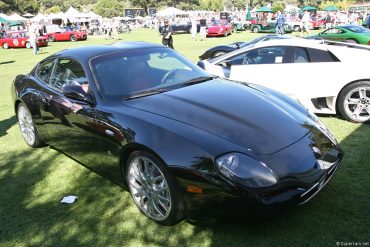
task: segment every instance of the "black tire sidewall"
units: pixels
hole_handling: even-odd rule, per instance
[[[72,42],[76,41],[76,39],[75,35],[72,34],[70,37],[70,39]]]
[[[155,155],[151,154],[150,152],[144,151],[135,151],[131,153],[123,170],[125,171],[125,181],[130,192],[132,198],[134,201],[131,190],[128,179],[129,165],[135,158],[140,157],[144,157],[150,160],[155,163],[158,168],[159,168],[166,179],[170,190],[171,198],[171,204],[172,204],[170,213],[168,217],[164,220],[160,221],[150,218],[151,219],[159,224],[164,225],[173,225],[181,221],[184,217],[184,206],[183,199],[180,192],[179,186],[176,180],[172,174],[168,170],[168,168],[162,160]],[[149,218],[142,210],[138,207],[143,214]],[[136,206],[135,200],[134,202]]]
[[[362,122],[356,121],[351,118],[346,113],[344,104],[347,94],[355,88],[366,86],[366,87],[370,87],[370,81],[359,81],[350,84],[344,87],[340,93],[340,94],[337,101],[337,108],[339,112],[343,117],[349,121],[353,122],[362,123],[366,123],[370,122],[370,120],[364,121]]]

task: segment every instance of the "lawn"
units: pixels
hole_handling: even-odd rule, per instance
[[[322,120],[333,132],[345,152],[345,157],[335,176],[323,191],[308,204],[293,209],[277,221],[257,225],[251,222],[223,223],[211,223],[207,224],[184,221],[175,226],[165,227],[156,224],[139,213],[128,192],[106,179],[94,173],[51,147],[32,149],[25,144],[17,126],[10,94],[12,80],[17,74],[29,72],[38,61],[62,49],[86,45],[109,43],[114,41],[90,36],[86,42],[66,42],[52,43],[37,56],[32,55],[32,51],[27,49],[0,50],[0,246],[280,246],[338,246],[352,243],[370,247],[370,126],[350,123],[334,116],[321,116]],[[234,34],[226,38],[211,38],[204,41],[192,42],[190,34],[174,35],[175,49],[195,62],[200,54],[209,47],[218,44],[250,39],[259,35],[246,32]],[[149,41],[159,43],[161,38],[157,32],[150,30],[140,30],[121,35],[122,41],[134,40]],[[61,197],[76,194],[79,198],[75,204],[67,205],[60,204]],[[320,75],[311,74],[312,79],[320,78]]]

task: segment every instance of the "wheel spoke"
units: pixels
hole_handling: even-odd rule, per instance
[[[364,99],[367,98],[366,93],[366,88],[359,88],[359,93],[360,99]]]
[[[348,98],[345,102],[346,105],[356,105],[361,103],[360,99],[354,98]]]
[[[156,220],[163,220],[167,218],[171,211],[171,197],[169,188],[166,179],[161,170],[153,161],[145,157],[138,157],[129,164],[128,180],[131,193],[136,204],[147,216]]]
[[[358,105],[357,105],[355,110],[354,110],[352,114],[357,118],[359,117],[361,112],[362,112],[362,107]]]

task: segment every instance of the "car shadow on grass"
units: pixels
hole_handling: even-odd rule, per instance
[[[0,121],[0,137],[6,135],[9,128],[10,129],[15,123],[16,125],[16,119],[15,115],[7,119],[3,120]]]
[[[10,61],[0,62],[0,65],[3,65],[13,63],[16,61],[12,60]]]

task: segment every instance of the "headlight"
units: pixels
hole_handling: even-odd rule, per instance
[[[261,162],[259,162],[252,158],[246,155],[239,153],[231,153],[220,156],[216,160],[216,165],[221,174],[230,179],[251,188],[256,188],[265,187],[273,185],[277,183],[278,179],[274,172],[271,169]]]

